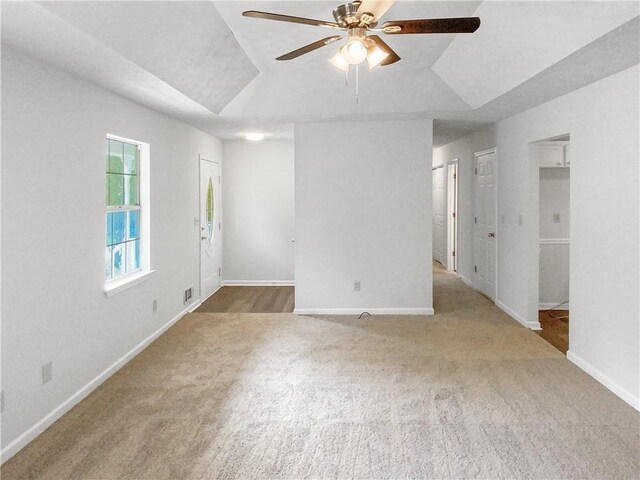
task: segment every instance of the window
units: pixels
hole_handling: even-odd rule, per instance
[[[213,243],[214,225],[213,226],[214,218],[214,195],[212,181],[209,177],[207,192],[206,203],[206,211],[207,233],[207,239],[210,245]]]
[[[108,282],[141,270],[141,223],[142,211],[140,199],[140,181],[141,145],[109,137],[106,140],[106,282]]]

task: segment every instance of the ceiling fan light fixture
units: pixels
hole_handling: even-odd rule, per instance
[[[388,57],[389,53],[380,48],[379,46],[374,43],[374,44],[370,46],[367,50],[367,59],[369,70],[371,70],[376,67]]]
[[[355,65],[362,63],[367,57],[367,49],[361,39],[357,37],[353,37],[349,39],[346,45],[341,48],[340,52],[348,64]]]
[[[338,51],[334,56],[329,59],[329,62],[335,67],[345,72],[348,72],[349,70],[350,65],[349,64],[343,56],[340,50],[338,50]]]

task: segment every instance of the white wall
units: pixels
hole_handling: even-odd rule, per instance
[[[198,154],[221,160],[221,143],[217,139],[17,52],[2,45],[2,258],[2,389],[5,395],[5,409],[2,415],[3,458],[11,454],[68,407],[64,402],[142,342],[185,310],[181,297],[185,288],[199,285],[199,233],[193,218],[199,216]],[[150,143],[151,153],[151,268],[158,270],[148,280],[108,299],[104,294],[105,190],[105,137],[107,132]],[[53,381],[41,385],[41,365],[53,361]],[[152,312],[152,300],[158,299],[158,311]]]
[[[570,168],[540,168],[539,179],[539,234],[540,238],[539,277],[539,308],[551,308],[562,302],[569,301],[570,244],[560,242],[568,242],[570,238],[569,224],[570,218]],[[569,302],[560,307],[565,309],[569,307]],[[558,217],[554,218],[557,213]]]
[[[296,217],[296,311],[336,313],[368,312],[432,313],[431,191],[432,120],[415,121],[381,121],[304,123],[295,125]],[[354,281],[361,281],[361,291],[354,292]]]
[[[223,280],[227,284],[265,283],[292,284],[294,277],[294,191],[294,149],[293,140],[265,140],[260,142],[238,141],[223,141],[224,158],[223,169],[223,203],[225,211],[224,230]]]
[[[535,321],[538,305],[538,165],[529,158],[530,142],[570,134],[572,155],[570,204],[571,212],[571,274],[570,279],[571,299],[570,358],[638,409],[640,367],[639,274],[639,212],[638,157],[639,153],[638,70],[636,66],[500,122],[488,128],[435,150],[433,164],[459,157],[461,162],[460,191],[459,270],[470,276],[473,264],[471,249],[473,211],[470,196],[473,191],[472,152],[497,145],[499,158],[498,215],[504,215],[504,223],[498,222],[498,301],[522,322]],[[523,214],[523,226],[518,225],[518,214]],[[620,260],[619,252],[626,252],[624,261]]]

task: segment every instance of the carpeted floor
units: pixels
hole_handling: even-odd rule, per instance
[[[436,317],[297,317],[292,314],[197,313],[188,315],[91,395],[2,467],[2,478],[268,478],[588,478],[637,478],[639,474],[639,414],[570,362],[559,351],[532,332],[525,329],[451,275],[438,271],[435,276]]]

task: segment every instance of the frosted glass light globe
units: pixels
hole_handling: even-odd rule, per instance
[[[359,38],[354,38],[349,41],[341,50],[342,55],[348,63],[354,65],[362,63],[367,57],[367,50],[363,42]]]

